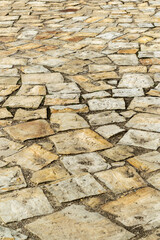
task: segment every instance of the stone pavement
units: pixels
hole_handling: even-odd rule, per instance
[[[160,234],[160,0],[0,0],[0,129],[0,239],[5,240],[138,240],[160,240]]]

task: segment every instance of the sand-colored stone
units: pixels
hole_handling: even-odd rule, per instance
[[[43,99],[43,97],[39,96],[10,96],[5,102],[3,105],[3,107],[18,108],[30,108],[34,109],[38,108],[41,103]]]
[[[19,85],[0,85],[0,96],[5,96],[9,95],[19,88],[21,86]],[[7,83],[7,80],[6,81]]]
[[[60,83],[64,82],[63,76],[59,73],[45,73],[43,74],[23,74],[22,77],[22,84],[49,84]]]
[[[110,149],[105,150],[100,153],[103,157],[106,157],[114,161],[119,161],[124,160],[132,156],[133,156],[133,148],[129,146],[122,145],[118,145]]]
[[[79,99],[80,95],[78,94],[67,94],[63,93],[65,94],[61,93],[63,94],[57,93],[55,93],[51,95],[46,95],[45,100],[44,106],[45,105],[49,106],[56,105],[63,105],[68,104],[79,103]]]
[[[23,84],[19,90],[16,95],[30,96],[34,96],[39,95],[39,96],[44,95],[46,94],[46,90],[45,86],[37,85],[29,85],[25,84],[24,86]]]
[[[47,109],[45,108],[34,110],[25,110],[20,108],[20,109],[17,110],[14,117],[14,120],[23,121],[25,121],[37,119],[47,119]]]

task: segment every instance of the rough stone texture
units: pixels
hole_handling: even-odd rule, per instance
[[[96,132],[103,136],[103,137],[107,139],[121,132],[125,131],[125,130],[120,128],[119,126],[115,125],[108,125],[106,126],[102,126],[96,129]]]
[[[88,103],[89,107],[91,111],[104,110],[106,110],[125,109],[125,103],[123,99],[121,98],[117,99],[109,98],[106,98],[102,99],[97,99],[89,100]]]
[[[24,146],[20,144],[9,140],[6,138],[2,138],[4,137],[0,138],[0,157],[6,157],[11,155],[19,151],[19,150]]]
[[[47,117],[47,111],[44,107],[43,109],[31,110],[30,111],[22,109],[18,109],[15,114],[14,119],[14,120],[25,121],[37,119],[46,119]]]
[[[24,235],[19,232],[12,229],[1,226],[0,227],[0,238],[6,240],[23,240],[27,239],[27,236]]]
[[[151,77],[145,74],[134,74],[126,73],[128,74],[124,74],[118,86],[118,87],[135,88],[146,88],[150,87],[154,85],[154,83]]]
[[[41,103],[43,99],[43,97],[39,96],[10,96],[5,102],[3,105],[3,107],[22,108],[21,107],[25,108],[29,108],[34,109],[38,108]]]

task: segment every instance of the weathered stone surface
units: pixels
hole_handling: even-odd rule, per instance
[[[138,65],[138,59],[135,54],[126,55],[120,54],[116,54],[118,55],[109,55],[109,57],[115,64],[120,65]]]
[[[108,141],[104,139],[99,135],[93,131],[89,129],[81,129],[83,130],[78,130],[72,131],[65,133],[57,134],[51,137],[50,138],[51,141],[53,141],[59,154],[74,154],[86,152],[92,152],[112,147],[112,144],[108,142]]]
[[[104,91],[100,91],[96,92],[84,94],[81,96],[85,99],[90,99],[97,98],[95,99],[99,98],[102,98],[110,96],[110,94],[108,92]]]
[[[88,101],[88,104],[91,111],[104,110],[110,110],[121,109],[125,109],[125,103],[123,99],[124,98],[116,98],[118,99],[110,98],[104,98],[102,99],[92,99]]]
[[[11,167],[13,168],[1,169],[0,170],[0,193],[1,193],[13,190],[19,189],[25,187],[26,187],[26,183],[21,170],[19,167]]]
[[[111,123],[120,122],[124,122],[125,120],[125,118],[121,116],[117,113],[114,111],[107,111],[103,112],[94,114],[89,114],[87,117],[91,125],[95,126],[98,125],[103,125]]]
[[[64,81],[63,76],[59,73],[47,73],[43,74],[22,74],[22,84],[48,84],[63,83]]]
[[[61,160],[63,163],[66,169],[72,174],[79,174],[83,172],[87,172],[92,173],[100,171],[106,169],[110,168],[110,164],[106,163],[104,159],[97,153],[93,152],[94,153],[77,154],[79,155],[69,156],[65,156],[61,158]]]
[[[5,131],[13,138],[17,140],[24,141],[30,139],[38,138],[48,136],[54,134],[54,132],[51,128],[47,121],[45,120],[34,120],[36,121],[26,122],[28,123],[23,123],[8,127],[4,128]]]
[[[50,121],[52,125],[53,123],[53,129],[57,131],[62,131],[74,129],[87,128],[89,127],[88,123],[80,116],[78,114],[74,113],[53,113],[51,116]]]
[[[32,109],[38,108],[41,103],[43,99],[43,97],[41,96],[10,96],[5,102],[3,105],[3,107],[18,108],[34,108]]]
[[[146,237],[140,238],[143,240],[154,240],[152,239],[156,240],[159,240],[160,230],[160,229],[157,229],[154,233]]]
[[[113,193],[118,194],[134,189],[146,186],[146,184],[143,180],[137,173],[133,167],[125,166],[124,167],[120,167],[113,169],[96,173],[95,176],[109,188]]]
[[[110,159],[115,161],[119,161],[124,160],[132,156],[133,156],[133,148],[129,146],[122,145],[118,145],[110,149],[105,150],[100,153],[103,157],[106,157]]]
[[[140,74],[126,73],[126,75],[125,73],[119,83],[118,87],[131,88],[146,88],[150,87],[154,85],[154,83],[152,79],[149,75],[145,74]]]
[[[111,137],[121,132],[125,131],[125,129],[123,129],[118,126],[114,124],[111,125],[103,126],[102,126],[96,129],[95,131],[101,135],[105,138],[106,138],[106,139]]]
[[[85,104],[76,104],[74,105],[60,106],[58,106],[54,105],[56,106],[51,106],[50,109],[51,113],[57,113],[72,112],[83,113],[87,113],[89,110],[87,105]]]
[[[17,77],[15,77],[9,76],[11,77],[7,76],[6,77],[4,76],[0,76],[0,85],[2,85],[2,90],[4,88],[4,84],[5,86],[6,84],[7,90],[12,88],[10,88],[11,84],[13,86],[14,85],[15,86],[19,80],[21,78]],[[17,84],[17,89],[19,87]],[[7,86],[8,84],[9,86],[8,88]],[[8,96],[8,91],[7,94]]]
[[[131,97],[140,96],[144,96],[144,92],[142,88],[134,88],[130,89],[114,89],[112,90],[113,94],[113,97]]]
[[[9,140],[6,138],[1,137],[0,140],[0,157],[6,157],[11,155],[19,151],[19,150],[24,146],[20,144]]]
[[[0,85],[0,96],[5,96],[9,95],[19,88],[21,86],[19,85]],[[7,79],[6,82],[8,82]]]
[[[39,95],[39,96],[44,95],[46,94],[46,90],[45,86],[37,85],[29,85],[25,84],[27,85],[22,85],[20,89],[19,90],[16,95],[30,96],[34,96]]]
[[[128,131],[119,142],[119,144],[125,145],[129,145],[136,146],[144,148],[156,150],[160,145],[160,135],[159,133],[149,132],[142,131],[138,130],[132,130],[132,129]]]
[[[27,236],[26,236],[22,234],[18,231],[16,231],[12,229],[1,226],[0,227],[0,238],[6,240],[23,240],[27,239]]]
[[[139,129],[150,131],[160,132],[160,117],[159,115],[144,113],[139,113],[135,115],[128,121],[130,122],[127,122],[126,127],[130,128],[134,128]]]
[[[79,99],[80,95],[78,94],[71,94],[63,93],[65,94],[61,93],[63,94],[59,93],[55,93],[51,95],[46,95],[45,100],[44,106],[45,105],[49,105],[47,106],[56,105],[63,105],[68,104],[79,103]]]
[[[0,196],[0,216],[2,220],[6,223],[17,221],[21,221],[20,220],[42,215],[49,214],[53,212],[53,210],[43,192],[40,188],[27,188],[29,189],[25,189],[3,195]],[[7,213],[9,212],[10,214]]]
[[[53,94],[57,92],[60,93],[80,93],[80,89],[78,88],[77,84],[72,82],[73,83],[65,83],[47,84],[47,87],[48,93],[52,95]]]
[[[64,202],[68,202],[74,200],[79,199],[90,196],[94,195],[98,195],[103,193],[107,191],[94,179],[92,175],[88,174],[84,174],[86,175],[82,175],[66,179],[59,181],[56,183],[51,183],[47,185],[46,186],[47,190],[61,203]]]
[[[28,111],[23,109],[18,109],[15,114],[14,119],[15,120],[21,121],[25,121],[37,119],[46,119],[47,117],[47,109],[45,108],[41,109],[33,110]]]
[[[153,151],[148,153],[140,155],[139,155],[129,159],[128,162],[140,171],[145,171],[143,172],[149,173],[160,169],[160,153],[157,151]]]
[[[9,157],[5,158],[5,161],[8,162],[14,163],[20,165],[21,167],[29,169],[33,171],[37,171],[51,163],[53,161],[58,159],[58,156],[42,148],[42,147],[35,143],[36,144],[34,144],[27,148],[25,148],[21,151]]]
[[[0,119],[10,118],[13,117],[11,113],[5,108],[0,108]]]
[[[160,173],[154,173],[154,175],[153,175],[148,178],[147,179],[148,184],[149,183],[159,190],[160,190]]]
[[[109,220],[101,215],[100,214],[87,211],[84,206],[77,205],[73,204],[73,205],[66,208],[59,212],[54,213],[50,215],[37,220],[25,226],[27,229],[36,235],[42,240],[46,240],[46,235],[48,240],[53,240],[54,238],[58,240],[64,239],[69,240],[75,240],[78,235],[79,240],[85,240],[86,238],[89,240],[93,239],[94,234],[95,239],[99,239],[104,240],[107,238],[107,240],[127,240],[131,238],[133,234],[113,223]],[[63,228],[63,231],[59,231],[59,228]],[[74,233],[73,231],[74,228]]]
[[[92,64],[90,65],[89,66],[89,71],[92,72],[99,72],[108,71],[112,71],[116,69],[116,66],[112,65],[102,65]]]
[[[159,205],[160,205],[159,201],[160,197],[160,192],[151,188],[147,187],[148,188],[143,188],[138,190],[135,192],[131,193],[126,196],[122,197],[117,200],[109,202],[102,206],[102,210],[103,210],[115,215],[117,220],[127,226],[135,226],[139,225],[141,226],[146,230],[159,226],[160,209]]]

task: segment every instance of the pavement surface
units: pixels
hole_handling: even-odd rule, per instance
[[[160,240],[160,105],[160,0],[155,0],[19,0],[0,0],[0,7],[0,185],[0,239],[5,240],[136,240]]]

